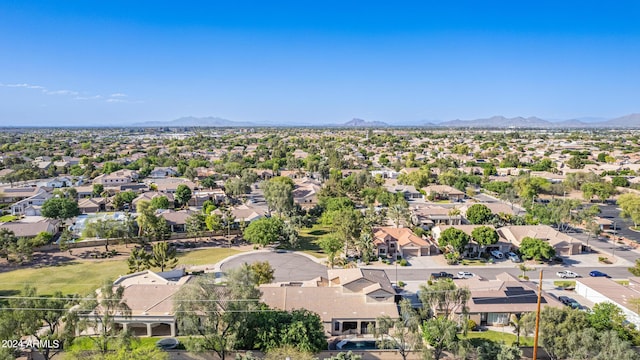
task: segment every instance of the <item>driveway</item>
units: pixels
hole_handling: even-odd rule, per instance
[[[274,270],[274,282],[301,281],[310,280],[320,276],[327,277],[327,266],[320,264],[306,256],[297,253],[289,252],[261,251],[258,251],[234,256],[223,261],[219,268],[224,272],[237,267],[245,263],[249,264],[260,261],[268,261]]]

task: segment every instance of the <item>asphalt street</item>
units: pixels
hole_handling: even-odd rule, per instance
[[[262,251],[258,252],[252,252],[235,256],[226,260],[221,264],[220,268],[223,273],[231,269],[240,266],[245,263],[251,264],[258,261],[268,261],[275,270],[274,275],[274,282],[297,281],[301,281],[310,280],[320,276],[327,277],[327,267],[303,255],[286,252],[282,253],[273,251]]]

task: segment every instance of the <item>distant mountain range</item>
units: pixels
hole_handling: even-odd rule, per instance
[[[490,118],[471,120],[457,120],[447,121],[435,124],[431,123],[423,125],[429,127],[433,126],[440,127],[458,127],[481,128],[493,127],[498,128],[640,128],[640,114],[632,114],[608,120],[592,118],[550,121],[534,117],[530,117],[526,118],[522,117],[507,118],[503,116],[495,116]]]
[[[217,117],[198,117],[188,116],[169,121],[152,121],[132,124],[131,126],[140,127],[247,127],[260,126],[254,123],[233,121]]]
[[[587,117],[578,119],[562,120],[547,120],[536,117],[517,117],[509,118],[501,116],[471,120],[455,120],[440,122],[430,122],[419,124],[407,124],[397,123],[391,124],[379,121],[369,121],[357,118],[341,124],[306,124],[302,123],[294,124],[274,123],[268,124],[234,121],[216,117],[184,117],[170,121],[154,121],[131,124],[130,126],[141,127],[244,127],[277,126],[283,127],[296,126],[330,127],[345,128],[384,128],[396,126],[403,126],[437,128],[640,128],[640,112],[610,119]]]

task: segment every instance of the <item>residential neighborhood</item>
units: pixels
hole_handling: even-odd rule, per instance
[[[81,320],[68,336],[55,327],[48,330],[52,336],[97,339],[109,344],[119,332],[142,338],[167,338],[187,342],[215,335],[221,328],[193,327],[194,322],[224,321],[239,337],[243,330],[232,325],[238,322],[258,321],[260,305],[282,317],[303,317],[317,333],[314,351],[334,351],[368,342],[400,356],[427,349],[456,357],[457,346],[467,346],[463,330],[528,342],[533,334],[528,325],[540,301],[542,313],[577,311],[588,321],[596,314],[617,312],[630,342],[636,344],[637,310],[638,242],[640,158],[637,154],[636,131],[599,130],[597,141],[581,137],[581,132],[545,131],[542,142],[538,130],[452,131],[393,129],[210,129],[57,130],[48,149],[29,145],[30,131],[10,134],[16,151],[2,150],[1,220],[3,289],[17,293],[25,290],[10,279],[26,271],[61,271],[78,276],[65,282],[33,281],[34,290],[46,295],[63,288],[62,295],[89,296],[93,302],[68,301],[66,312],[75,312]],[[407,318],[409,308],[422,330],[438,322],[448,322],[461,333],[454,344],[442,346],[418,336],[408,343],[401,334],[412,329],[408,324],[402,331],[394,321]],[[245,333],[246,342],[230,342],[205,349],[219,357],[238,350],[269,350]],[[245,291],[256,295],[240,302],[230,294],[239,291],[229,277],[252,277]],[[559,350],[543,340],[542,348],[548,355]],[[249,314],[230,320],[234,310]],[[438,301],[438,293],[451,293]],[[67,316],[55,320],[62,326]],[[573,276],[556,275],[569,270]]]

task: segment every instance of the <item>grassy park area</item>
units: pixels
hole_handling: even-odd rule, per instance
[[[14,294],[28,284],[37,288],[38,292],[42,294],[51,294],[58,290],[66,294],[76,294],[85,295],[96,289],[106,280],[115,280],[118,276],[127,274],[128,268],[126,258],[107,260],[75,260],[61,263],[53,266],[33,268],[22,268],[0,273],[0,293],[7,294]],[[209,249],[195,250],[180,255],[178,264],[193,265],[199,265],[214,264],[229,256],[239,253],[239,250],[224,248],[213,248]]]
[[[300,240],[300,246],[295,250],[301,251],[316,257],[321,258],[327,257],[326,255],[320,248],[317,244],[316,241],[329,234],[331,229],[327,226],[316,224],[311,228],[304,228],[300,230],[299,234]]]

